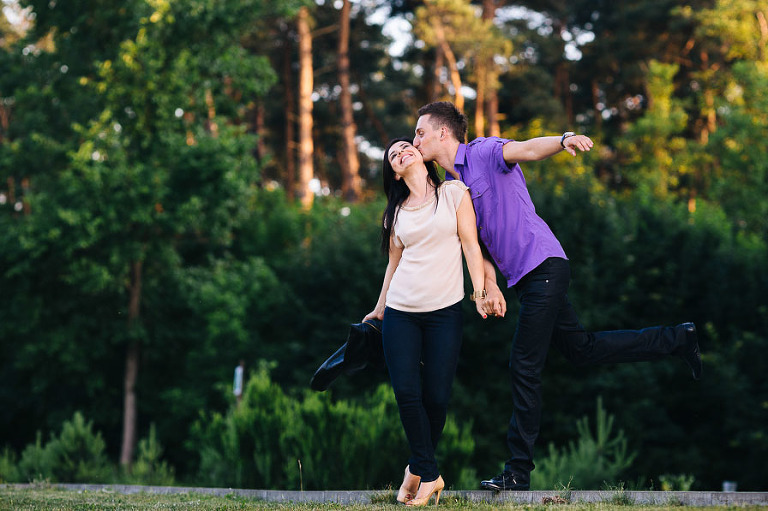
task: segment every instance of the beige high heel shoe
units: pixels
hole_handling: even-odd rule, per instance
[[[409,466],[406,465],[403,482],[398,492],[397,499],[398,502],[405,503],[414,498],[419,488],[421,477],[411,474],[409,470]]]
[[[439,499],[442,491],[445,485],[441,476],[439,476],[435,481],[422,483],[420,485],[416,497],[406,502],[406,506],[423,506],[427,505],[432,495],[436,493],[435,501],[435,505],[438,505]]]

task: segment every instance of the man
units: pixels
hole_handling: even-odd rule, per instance
[[[548,226],[536,213],[518,163],[544,159],[564,150],[575,156],[578,152],[589,151],[594,144],[588,137],[567,132],[560,136],[539,137],[520,142],[496,138],[479,138],[466,145],[467,119],[451,102],[436,102],[424,106],[419,110],[413,145],[420,150],[425,160],[433,160],[446,170],[446,179],[460,179],[469,187],[476,213],[479,236],[493,260],[485,260],[485,283],[487,312],[499,316],[506,315],[506,303],[496,280],[495,266],[515,290],[520,302],[520,310],[510,356],[513,410],[508,429],[507,441],[511,454],[501,475],[480,482],[483,488],[495,490],[528,490],[533,463],[533,447],[540,430],[541,408],[541,374],[550,344],[554,344],[571,361],[578,364],[612,363],[655,360],[672,355],[682,357],[691,369],[694,379],[699,379],[702,369],[695,324],[686,323],[673,327],[655,327],[638,330],[587,332],[580,324],[567,295],[570,278],[569,264],[563,248]]]

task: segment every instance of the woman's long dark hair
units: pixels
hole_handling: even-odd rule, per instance
[[[384,191],[387,198],[387,205],[382,217],[381,248],[383,253],[388,254],[391,234],[399,208],[409,195],[410,191],[407,185],[402,179],[396,180],[394,171],[388,157],[390,149],[395,143],[403,142],[412,143],[412,139],[404,137],[392,139],[388,144],[384,154],[382,170]],[[441,181],[437,171],[437,165],[433,162],[424,162],[428,172],[428,178],[434,186],[434,191],[436,200],[438,196],[437,191]]]

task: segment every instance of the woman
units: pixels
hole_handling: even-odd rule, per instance
[[[389,142],[383,162],[384,189],[388,200],[382,223],[382,250],[390,256],[376,308],[363,319],[383,319],[383,344],[386,361],[411,454],[397,500],[412,506],[426,505],[434,493],[436,505],[444,484],[435,459],[435,450],[446,420],[447,408],[461,344],[463,322],[461,304],[464,295],[462,261],[462,250],[466,259],[474,291],[470,298],[475,299],[477,312],[485,318],[483,258],[477,239],[474,208],[467,187],[458,180],[441,183],[434,162],[425,163],[420,153],[406,137]]]

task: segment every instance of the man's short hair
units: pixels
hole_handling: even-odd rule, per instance
[[[456,139],[463,144],[466,140],[468,125],[467,117],[457,109],[453,103],[446,101],[439,101],[422,106],[418,111],[418,116],[430,115],[430,122],[436,129],[440,126],[445,125]]]

